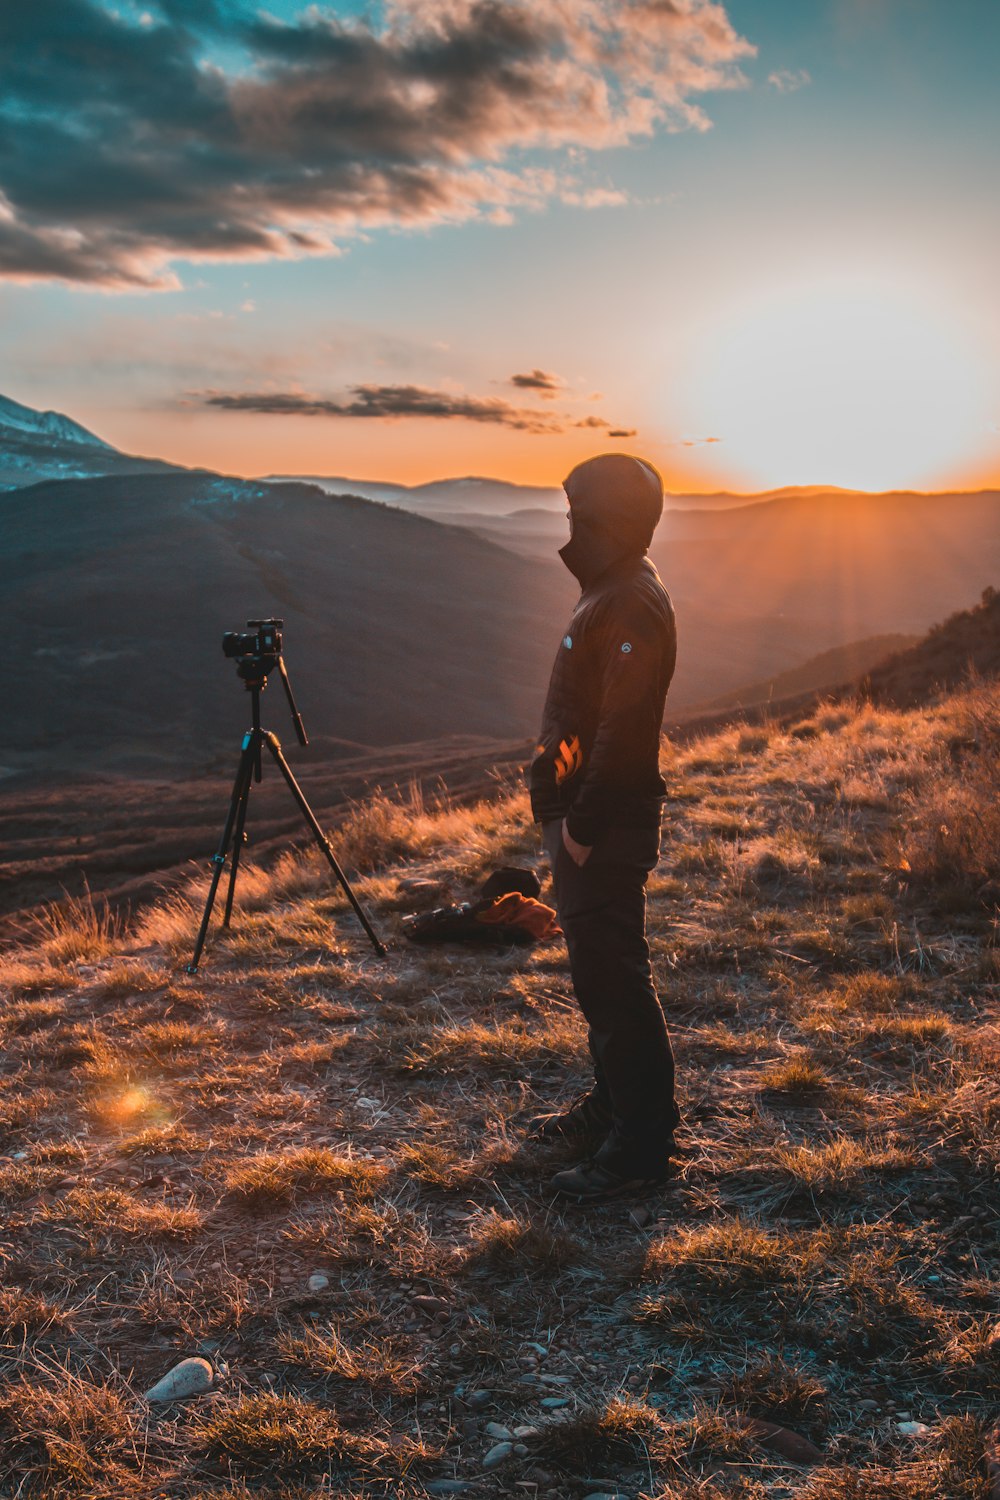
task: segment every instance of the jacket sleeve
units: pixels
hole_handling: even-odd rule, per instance
[[[653,612],[633,597],[611,602],[606,616],[595,627],[595,669],[599,685],[599,716],[594,740],[584,767],[583,781],[566,816],[567,831],[574,840],[585,846],[593,845],[599,833],[613,821],[613,807],[634,788],[642,769],[639,748],[660,735],[658,687],[667,646],[662,625]]]

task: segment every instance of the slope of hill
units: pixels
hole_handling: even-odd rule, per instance
[[[214,775],[193,774],[180,765],[162,767],[160,777],[130,778],[92,771],[39,778],[0,780],[0,939],[19,925],[16,914],[64,895],[81,898],[88,889],[116,911],[137,909],[190,875],[192,865],[205,870],[217,849],[227,813],[240,748],[237,735]],[[356,804],[378,787],[421,787],[430,803],[445,789],[455,804],[481,798],[501,785],[515,782],[531,751],[531,742],[498,742],[468,734],[382,748],[350,746],[317,735],[301,750],[278,721],[279,736],[294,773],[320,823],[337,845],[337,830]],[[280,845],[309,843],[310,833],[275,766],[266,761],[262,783],[253,787],[246,833],[252,858],[260,859]]]
[[[221,634],[256,616],[285,617],[287,662],[310,731],[371,746],[458,733],[517,738],[533,732],[551,661],[574,590],[560,565],[528,562],[461,531],[358,499],[336,499],[304,486],[263,486],[186,473],[107,478],[42,485],[0,497],[0,580],[9,617],[2,761],[7,767],[115,769],[174,766],[203,770],[239,739],[248,709],[246,694],[221,650]],[[280,734],[288,714],[276,690],[266,698],[266,714]]]
[[[927,702],[936,694],[958,686],[971,678],[996,679],[1000,674],[1000,594],[994,586],[984,589],[980,604],[971,609],[959,611],[931,630],[923,640],[909,648],[896,653],[867,673],[860,690],[873,701],[908,707]]]
[[[832,723],[843,710],[838,705],[860,702],[878,703],[903,708],[930,704],[955,689],[980,680],[993,683],[1000,675],[1000,593],[990,586],[983,593],[980,604],[954,614],[915,643],[886,657],[869,671],[824,689],[815,689],[752,702],[741,693],[724,700],[722,707],[695,708],[678,716],[666,715],[671,732],[681,740],[704,734],[736,721],[787,726],[809,714],[817,716],[808,725],[800,724],[800,733],[812,732],[832,714]]]
[[[531,1115],[564,1104],[587,1079],[586,1033],[572,1002],[563,944],[496,952],[408,947],[400,915],[473,893],[488,868],[539,856],[523,795],[441,812],[375,797],[341,831],[341,847],[391,954],[378,961],[317,860],[289,858],[244,873],[232,931],[213,935],[199,974],[185,975],[206,878],[124,931],[84,901],[49,916],[0,965],[5,1276],[0,1298],[0,1488],[26,1497],[395,1496],[637,1494],[683,1500],[982,1500],[1000,1367],[996,1311],[1000,968],[993,909],[999,875],[996,799],[980,789],[964,840],[940,846],[946,798],[974,783],[977,761],[954,762],[973,719],[1000,748],[1000,704],[980,692],[923,714],[860,706],[814,736],[733,729],[685,747],[673,761],[662,862],[649,881],[652,958],[675,1041],[687,1153],[658,1195],[581,1211],[553,1199],[548,1180],[565,1155],[524,1140]],[[140,1395],[186,1356],[205,1358],[211,1391],[163,1409]]]
[[[776,677],[742,687],[738,691],[692,708],[691,713],[697,715],[778,703],[787,698],[814,691],[841,686],[845,681],[858,679],[896,653],[916,645],[921,638],[915,636],[891,634],[871,638],[831,649]]]
[[[310,728],[319,735],[373,746],[460,734],[519,739],[534,732],[555,647],[576,597],[575,584],[553,552],[546,560],[524,558],[463,530],[358,498],[329,496],[305,486],[270,486],[184,471],[42,484],[0,495],[0,579],[10,619],[0,766],[9,771],[201,771],[211,768],[243,729],[245,697],[220,648],[222,632],[269,613],[286,617],[288,662]],[[670,710],[790,664],[825,633],[805,618],[792,631],[785,617],[705,609],[690,599],[679,608],[682,649]],[[280,731],[285,709],[280,699],[266,708]]]

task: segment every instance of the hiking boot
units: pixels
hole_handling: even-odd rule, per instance
[[[672,1175],[672,1169],[668,1160],[658,1172],[651,1175],[620,1173],[602,1165],[593,1158],[572,1168],[556,1173],[551,1180],[552,1188],[561,1195],[572,1198],[579,1203],[600,1203],[626,1197],[639,1197],[663,1185]]]
[[[528,1130],[529,1139],[549,1143],[565,1142],[594,1147],[600,1146],[612,1127],[612,1113],[610,1107],[595,1090],[591,1090],[564,1111],[534,1118],[530,1123]]]

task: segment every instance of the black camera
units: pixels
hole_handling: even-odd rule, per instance
[[[247,620],[247,632],[224,632],[222,645],[224,654],[227,658],[240,659],[266,657],[278,658],[281,654],[283,619],[270,618],[261,620]]]

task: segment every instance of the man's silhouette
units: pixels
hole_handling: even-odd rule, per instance
[[[575,994],[588,1025],[594,1087],[566,1112],[535,1122],[536,1137],[575,1140],[589,1152],[581,1164],[554,1177],[557,1191],[594,1202],[653,1185],[667,1175],[679,1113],[675,1104],[673,1057],[651,972],[645,929],[645,885],[658,859],[661,804],[665,788],[657,764],[665,697],[676,659],[676,632],[671,601],[646,553],[663,507],[662,481],[654,467],[632,456],[609,453],[578,465],[565,481],[572,536],[559,553],[583,590],[556,655],[543,716],[542,732],[530,773],[531,803],[550,860],[556,905],[566,939]]]

